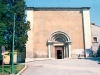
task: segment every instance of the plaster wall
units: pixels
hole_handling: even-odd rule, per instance
[[[47,46],[46,44],[47,40],[50,36],[50,34],[56,31],[62,31],[66,33],[70,38],[72,43],[71,46],[71,50],[78,49],[82,49],[84,48],[83,39],[83,30],[82,26],[83,28],[82,24],[83,26],[82,21],[82,14],[80,10],[74,10],[58,11],[44,11],[40,10],[42,11],[34,11],[33,16],[34,14],[33,33],[33,37],[34,35],[33,41],[34,39],[33,44],[34,42],[33,47],[34,58],[35,57],[47,57]]]
[[[100,26],[98,26],[91,24],[91,29],[92,33],[91,31],[92,37],[92,48],[91,48],[93,52],[93,55],[98,57],[99,56],[100,58]],[[93,37],[97,37],[97,42],[93,42]]]

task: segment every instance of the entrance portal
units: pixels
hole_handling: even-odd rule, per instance
[[[62,59],[67,58],[69,58],[67,57],[71,58],[71,41],[69,36],[64,32],[60,31],[55,31],[57,32],[53,32],[48,39],[47,43],[48,53],[48,58]]]
[[[62,46],[55,46],[55,58],[58,59],[64,59],[64,47]]]

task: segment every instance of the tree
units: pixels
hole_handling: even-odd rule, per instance
[[[3,45],[8,46],[6,45],[5,34],[7,26],[6,28],[6,21],[5,23],[4,18],[6,14],[6,5],[2,4],[1,0],[0,2],[0,47]],[[1,50],[0,49],[0,51],[1,51]]]
[[[15,21],[16,21],[15,28],[15,38],[14,36],[15,40],[15,45],[14,43],[15,47],[14,46],[15,50],[20,51],[26,50],[25,49],[26,46],[25,45],[27,41],[28,37],[27,32],[30,28],[29,24],[31,24],[27,21],[26,23],[26,18],[25,11],[26,7],[25,2],[24,0],[1,0],[1,4],[0,2],[1,5],[5,5],[6,7],[6,11],[5,9],[6,13],[4,16],[4,21],[6,22],[1,21],[5,24],[1,24],[3,25],[7,28],[3,28],[7,30],[3,30],[5,31],[5,34],[3,38],[5,39],[7,45],[6,48],[7,50],[11,50],[12,48],[12,37],[13,27],[13,23],[14,17],[13,19],[14,14],[16,14]]]

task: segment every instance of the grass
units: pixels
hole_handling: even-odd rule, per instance
[[[4,70],[2,72],[2,65],[0,65],[0,75],[9,75],[11,72],[11,65],[4,65]],[[24,65],[20,64],[16,65],[14,65],[14,74],[18,74],[17,73],[24,68]]]

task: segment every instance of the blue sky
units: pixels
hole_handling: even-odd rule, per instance
[[[90,18],[91,22],[95,23],[96,25],[100,26],[100,0],[25,0],[26,2],[26,4],[29,8],[30,6],[33,7],[91,7],[90,12]]]

